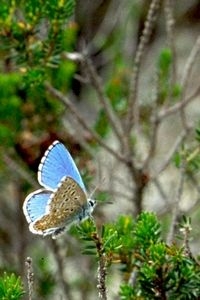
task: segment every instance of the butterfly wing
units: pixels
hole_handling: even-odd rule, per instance
[[[84,191],[86,191],[85,186],[83,182],[80,174],[73,159],[68,151],[63,144],[56,140],[47,150],[44,155],[39,166],[38,173],[38,180],[40,184],[46,188],[51,190],[55,190],[60,182],[64,176],[70,177],[74,179]]]
[[[45,214],[47,205],[49,200],[52,193],[51,191],[43,190],[45,189],[40,189],[28,195],[25,200],[23,206],[23,211],[26,218],[28,222],[29,223],[33,222]]]
[[[86,195],[82,188],[78,185],[76,181],[69,177],[65,177],[61,182],[58,187],[56,191],[52,194],[47,206],[46,210],[46,214],[39,219],[32,223],[31,227],[31,231],[36,233],[45,235],[52,234],[56,232],[60,233],[61,230],[62,232],[66,227],[70,227],[74,223],[79,221],[85,216],[85,212],[87,209],[88,204]]]

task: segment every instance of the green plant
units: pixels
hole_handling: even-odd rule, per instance
[[[90,221],[86,222],[78,228],[79,237],[84,241],[84,248],[83,253],[90,255],[97,255],[99,262],[103,259],[105,274],[101,275],[101,269],[98,278],[104,279],[104,290],[106,290],[106,273],[109,277],[109,271],[112,264],[117,264],[119,269],[123,275],[124,281],[121,285],[120,290],[120,296],[122,300],[141,299],[174,299],[178,297],[178,299],[198,299],[200,296],[200,288],[199,284],[200,278],[200,264],[191,254],[188,244],[190,228],[189,221],[184,217],[180,227],[183,237],[183,244],[174,243],[168,246],[162,238],[161,226],[154,213],[143,212],[134,223],[131,216],[120,216],[116,222],[104,225],[99,233],[93,222]]]
[[[22,299],[22,297],[25,293],[24,288],[21,281],[21,278],[16,276],[14,273],[10,274],[5,273],[1,276],[0,277],[0,299],[5,300],[17,300]]]

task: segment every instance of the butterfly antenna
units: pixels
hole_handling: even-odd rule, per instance
[[[93,190],[90,195],[91,200],[92,199],[94,194],[95,194],[96,190],[99,189],[99,188],[102,184],[103,183],[105,182],[105,178],[103,178],[99,183]]]
[[[93,195],[94,195],[97,189],[99,189],[99,188],[101,185],[102,184],[105,182],[105,176],[93,190],[90,195],[90,199],[93,199]],[[113,204],[113,202],[111,201],[104,201],[104,202],[100,204]]]

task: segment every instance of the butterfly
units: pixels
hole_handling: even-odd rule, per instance
[[[77,223],[92,216],[92,213],[96,204],[96,201],[87,197],[86,189],[81,176],[73,159],[68,151],[62,143],[58,141],[54,141],[52,145],[49,146],[40,162],[38,169],[38,181],[43,188],[35,191],[28,195],[25,200],[23,206],[23,211],[27,221],[29,224],[29,229],[32,233],[45,236],[50,235],[54,238],[70,228],[72,224]]]

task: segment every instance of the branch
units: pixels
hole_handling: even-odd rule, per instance
[[[146,158],[143,163],[142,168],[145,173],[149,167],[149,165],[151,162],[152,158],[153,158],[155,153],[158,140],[158,131],[160,123],[160,122],[158,119],[158,112],[159,102],[158,104],[159,97],[159,93],[158,74],[157,74],[155,82],[155,87],[154,95],[152,101],[152,111],[149,122],[150,131],[150,135],[149,140],[150,138],[149,144],[150,144],[148,152]]]
[[[112,107],[110,103],[110,101],[105,94],[102,81],[95,68],[90,58],[80,53],[71,53],[65,52],[64,54],[63,52],[63,57],[71,60],[81,62],[83,65],[87,75],[88,75],[91,83],[93,87],[97,94],[99,101],[104,109],[111,126],[119,141],[119,142],[123,142],[124,138],[124,133],[123,128],[120,121]]]
[[[170,79],[170,86],[172,86],[175,84],[176,80],[176,58],[176,51],[174,42],[175,40],[174,36],[175,32],[174,25],[175,22],[174,21],[172,3],[173,3],[172,0],[165,0],[165,4],[164,9],[165,13],[166,23],[167,39],[170,50],[171,48],[172,56],[172,67]]]
[[[157,178],[156,177],[153,181],[153,183],[156,187],[162,198],[166,203],[168,199],[167,196],[167,195],[163,188],[163,187]]]
[[[106,269],[104,255],[100,255],[102,256],[99,256],[99,260],[98,275],[98,285],[97,285],[99,292],[99,298],[105,300],[107,300],[107,295],[105,282],[106,274]]]
[[[85,120],[80,114],[74,105],[68,98],[68,97],[64,95],[59,91],[53,87],[50,83],[46,82],[45,85],[46,88],[49,93],[54,97],[59,100],[63,103],[65,107],[67,107],[74,116],[80,125],[96,140],[99,144],[116,158],[120,161],[125,162],[125,157],[124,157],[117,151],[116,151],[107,145],[97,133],[89,126]]]
[[[156,174],[152,175],[150,179],[153,180],[155,180],[159,174],[165,170],[170,163],[173,156],[178,149],[180,145],[183,141],[187,135],[188,133],[188,132],[184,130],[177,138],[173,145],[168,153],[168,156],[167,154],[163,163],[160,167],[155,173]]]
[[[95,243],[99,260],[98,263],[99,264],[98,269],[98,274],[97,279],[98,277],[98,282],[97,286],[99,293],[99,299],[107,300],[107,296],[106,281],[105,283],[106,277],[106,258],[103,249],[103,245],[101,239],[97,233],[94,233],[93,238],[93,239]]]
[[[191,79],[191,74],[193,67],[196,62],[196,59],[199,54],[200,50],[200,35],[199,35],[192,49],[185,65],[185,67],[182,74],[181,84],[183,89],[185,93],[184,94],[186,93],[189,83],[190,77]]]
[[[183,191],[183,187],[185,176],[184,177],[185,173],[184,174],[185,169],[182,165],[180,171],[181,171],[179,184],[177,189],[177,193],[174,205],[174,208],[172,214],[172,218],[171,225],[167,238],[167,244],[171,245],[173,241],[174,236],[177,224],[177,222],[179,214],[179,205]]]
[[[145,48],[147,44],[148,43],[152,33],[153,26],[155,22],[160,4],[160,0],[152,0],[148,13],[147,18],[145,22],[144,27],[136,53],[134,63],[134,65],[131,77],[128,104],[128,108],[129,108],[127,116],[127,128],[129,132],[134,124],[137,128],[138,127],[139,117],[139,111],[138,94],[137,96],[138,89],[138,85],[140,68]]]
[[[67,300],[72,300],[73,298],[71,290],[66,278],[65,271],[65,262],[60,252],[60,247],[57,241],[52,239],[51,238],[48,242],[54,255],[55,260],[57,264],[57,272],[60,283],[65,294]]]
[[[34,279],[34,275],[32,265],[32,259],[31,257],[27,257],[25,263],[25,264],[27,267],[27,274],[28,290],[28,299],[31,300],[32,300],[33,291]]]
[[[119,119],[115,113],[110,103],[110,99],[107,98],[104,92],[102,81],[98,74],[97,73],[92,62],[90,58],[84,56],[83,63],[87,72],[86,72],[90,79],[95,91],[96,91],[99,100],[101,104],[104,109],[111,126],[119,141],[122,142],[124,138],[124,132]]]
[[[157,144],[158,132],[160,122],[159,121],[157,117],[158,116],[154,116],[152,122],[152,132],[150,140],[150,147],[146,158],[144,162],[143,163],[142,169],[145,171],[149,166],[149,164],[155,153]],[[156,112],[156,107],[155,110]]]
[[[195,98],[200,92],[200,85],[199,85],[194,92],[182,101],[177,103],[174,105],[168,108],[163,109],[158,115],[158,120],[161,121],[165,118],[169,116],[170,115],[174,114],[181,110],[182,108],[187,106],[190,102],[192,102]]]
[[[14,172],[14,174],[18,173],[21,178],[26,180],[29,184],[35,188],[38,188],[38,184],[32,177],[25,169],[26,168],[22,168],[20,164],[5,153],[2,156],[4,161],[6,165],[6,166],[10,168],[10,170]]]

